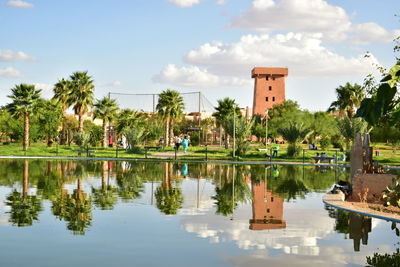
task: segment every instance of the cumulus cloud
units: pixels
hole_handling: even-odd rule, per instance
[[[343,8],[332,5],[323,0],[309,0],[305,1],[301,0],[254,0],[249,8],[232,20],[230,26],[234,28],[241,28],[264,32],[279,31],[293,31],[315,33],[320,33],[325,41],[338,42],[354,40],[356,43],[363,44],[376,41],[385,42],[392,40],[395,32],[390,32],[375,23],[353,24],[350,17]],[[354,35],[354,38],[349,38],[349,35]],[[374,33],[369,35],[368,33]]]
[[[221,78],[211,73],[204,69],[200,69],[198,66],[178,67],[173,64],[168,64],[159,74],[154,76],[153,79],[154,82],[168,84],[185,87],[200,88],[198,87],[207,88],[212,88],[222,86],[246,87],[251,86],[252,82],[251,79],[246,79],[235,77],[225,78]]]
[[[32,3],[20,0],[9,0],[11,1],[7,1],[6,4],[8,6],[20,8],[31,8],[35,6]]]
[[[173,3],[179,6],[180,7],[185,8],[190,7],[196,4],[199,4],[201,0],[168,0],[168,1]]]
[[[19,51],[20,52],[15,52],[11,50],[0,50],[0,61],[9,61],[7,62],[14,61],[35,61],[36,59],[35,57],[27,55],[26,53]]]
[[[9,78],[17,78],[22,77],[22,75],[20,71],[12,67],[5,67],[7,68],[0,69],[0,77]]]
[[[291,76],[314,77],[317,75],[322,76],[341,76],[364,75],[372,71],[372,67],[371,62],[377,63],[377,59],[373,56],[366,58],[362,55],[355,57],[344,57],[327,48],[322,45],[322,36],[317,34],[299,34],[290,33],[271,35],[266,34],[256,35],[244,35],[237,43],[230,43],[216,42],[203,44],[199,48],[189,51],[184,57],[184,62],[194,65],[204,67],[210,73],[217,75],[221,75],[239,77],[249,77],[250,70],[255,66],[275,66],[288,67]]]
[[[54,94],[53,91],[53,86],[52,84],[42,83],[32,83],[34,84],[36,89],[41,89],[41,96],[46,99],[48,99],[52,98]]]

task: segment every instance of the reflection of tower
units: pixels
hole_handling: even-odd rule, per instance
[[[371,232],[371,218],[366,216],[355,213],[350,213],[349,216],[349,221],[350,239],[353,239],[354,245],[354,251],[359,251],[360,249],[360,240],[362,240],[362,245],[367,245],[368,241],[368,233]]]
[[[250,221],[250,229],[253,230],[278,229],[286,228],[286,223],[283,219],[283,199],[280,197],[274,194],[269,190],[267,188],[266,182],[261,182],[258,184],[252,183],[252,190],[253,198],[252,209],[253,217]]]
[[[258,114],[264,116],[267,109],[271,109],[275,104],[281,104],[285,99],[285,79],[288,75],[288,68],[273,68],[257,67],[252,70],[252,76],[255,80],[254,88],[253,105],[253,115]]]

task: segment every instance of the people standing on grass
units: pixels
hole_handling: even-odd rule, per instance
[[[179,146],[180,147],[182,143],[182,139],[178,136],[175,136],[175,141],[174,139],[175,145],[175,149],[178,150],[179,150]]]
[[[189,141],[188,137],[185,135],[183,141],[182,139],[182,144],[183,150],[186,154],[187,148],[188,150]]]
[[[272,157],[278,157],[279,143],[277,140],[274,145],[274,149],[273,152]]]

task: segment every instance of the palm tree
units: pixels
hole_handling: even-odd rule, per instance
[[[58,80],[58,82],[54,85],[53,89],[53,93],[54,93],[53,99],[62,106],[63,114],[63,116],[65,112],[69,107],[68,102],[69,104],[69,97],[71,89],[71,83],[70,81],[63,78]],[[63,119],[60,141],[60,145],[64,145],[66,141],[65,122],[65,115]]]
[[[365,96],[365,91],[360,85],[356,84],[352,84],[348,82],[344,86],[340,86],[336,88],[337,100],[333,102],[328,109],[328,112],[338,111],[342,114],[347,114],[348,118],[352,118],[355,113],[356,109],[360,107],[361,102]]]
[[[130,129],[143,122],[143,119],[140,113],[137,112],[129,109],[124,109],[117,115],[115,129],[118,135],[124,135]]]
[[[283,138],[289,143],[288,150],[288,156],[292,156],[296,155],[299,151],[299,144],[304,141],[309,134],[312,133],[310,129],[305,127],[303,123],[291,122],[290,122],[288,126],[284,128],[280,128],[278,129],[278,133],[282,135]]]
[[[173,127],[176,120],[180,118],[183,114],[184,108],[184,104],[183,99],[179,92],[174,90],[168,89],[160,93],[158,103],[156,107],[157,111],[160,115],[165,121],[165,132],[164,132],[166,144],[168,147],[170,144],[170,140],[173,135]]]
[[[355,139],[356,133],[361,133],[359,134],[363,135],[367,133],[372,129],[368,127],[369,126],[367,122],[361,118],[345,118],[341,120],[338,120],[338,124],[337,126],[339,131],[344,138],[345,139],[346,147],[347,152],[350,148],[353,140]]]
[[[15,117],[19,117],[23,116],[24,120],[24,128],[23,149],[27,150],[29,143],[30,120],[30,116],[33,111],[36,107],[39,102],[40,98],[41,89],[35,89],[35,85],[21,84],[11,89],[12,95],[8,96],[13,102],[7,105],[7,109],[11,114],[11,115]]]
[[[237,116],[241,116],[240,108],[239,107],[237,103],[235,103],[235,100],[227,97],[221,100],[218,100],[218,105],[216,108],[216,112],[212,114],[216,119],[217,126],[221,127],[220,128],[220,137],[221,135],[221,128],[224,128],[225,132],[225,148],[227,149],[229,145],[228,138],[228,132],[227,130],[229,117],[235,113],[236,113]]]
[[[94,118],[99,118],[103,120],[102,126],[103,144],[103,148],[107,147],[107,122],[110,123],[115,117],[118,110],[118,104],[117,104],[115,99],[111,99],[107,97],[102,98],[104,99],[98,100],[97,99],[97,103],[93,106],[95,106],[94,113]]]
[[[79,127],[79,133],[83,133],[83,116],[89,109],[93,105],[94,95],[94,90],[95,88],[93,82],[92,77],[87,75],[87,71],[83,72],[75,72],[70,76],[71,82],[71,89],[68,94],[67,105],[73,106],[75,114],[78,115]]]

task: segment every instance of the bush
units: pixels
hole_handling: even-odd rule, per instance
[[[90,134],[86,132],[82,132],[84,133],[78,133],[74,136],[75,142],[78,146],[83,147],[85,147],[89,145],[90,138]]]
[[[140,127],[136,127],[128,130],[127,129],[126,135],[128,146],[129,144],[129,149],[131,152],[135,152],[139,151],[139,150],[138,146],[143,142],[145,135],[145,129]]]
[[[190,144],[193,146],[198,146],[200,141],[199,134],[197,133],[194,133],[190,134]]]
[[[400,179],[398,178],[393,180],[393,185],[389,188],[388,186],[383,192],[383,197],[386,206],[391,206],[400,207]]]
[[[299,155],[300,155],[300,154],[302,150],[302,149],[299,145],[295,144],[289,144],[288,148],[287,149],[287,156],[290,157],[295,157]]]
[[[334,148],[343,149],[343,137],[339,135],[335,135],[331,137],[331,144],[332,144]]]
[[[321,138],[319,142],[322,150],[326,150],[330,145],[331,144],[331,140],[327,137],[322,137],[324,138]]]

